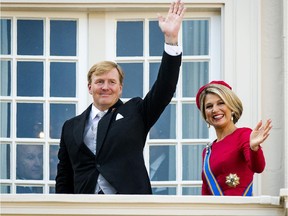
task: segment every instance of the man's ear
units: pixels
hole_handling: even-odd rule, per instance
[[[87,85],[89,94],[91,94],[92,96],[91,84],[89,84]]]
[[[122,94],[123,87],[124,86],[120,85],[119,98],[123,95]]]

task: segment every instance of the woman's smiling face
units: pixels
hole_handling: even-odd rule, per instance
[[[204,101],[204,105],[206,120],[208,123],[216,128],[221,128],[225,127],[230,124],[234,122],[231,121],[232,112],[229,108],[224,102],[217,94],[216,94],[211,93],[207,94]]]

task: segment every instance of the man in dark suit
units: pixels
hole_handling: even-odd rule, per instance
[[[152,192],[150,183],[143,156],[143,150],[149,130],[158,119],[171,100],[176,89],[178,79],[182,53],[181,49],[178,45],[178,34],[185,11],[184,4],[178,0],[172,3],[166,17],[158,16],[159,26],[165,37],[165,42],[162,60],[157,79],[153,86],[144,99],[137,97],[123,103],[120,98],[122,92],[123,72],[120,67],[116,63],[109,61],[105,61],[95,64],[88,73],[88,89],[93,98],[93,103],[82,114],[67,121],[63,124],[59,153],[58,152],[59,161],[56,179],[56,193],[95,194],[151,194]],[[99,121],[98,113],[103,113],[104,110],[104,115]]]

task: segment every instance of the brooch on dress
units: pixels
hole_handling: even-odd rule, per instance
[[[226,184],[231,187],[235,187],[234,188],[241,183],[239,181],[240,179],[241,178],[236,175],[238,174],[231,174],[231,173],[227,176],[226,177]]]

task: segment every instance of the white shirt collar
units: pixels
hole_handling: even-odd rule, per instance
[[[99,109],[97,109],[92,103],[92,107],[90,113],[90,119],[93,120],[96,116],[97,114],[101,112]],[[103,111],[106,113],[108,110]]]

